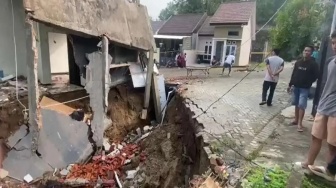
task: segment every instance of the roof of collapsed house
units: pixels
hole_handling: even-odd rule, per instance
[[[90,0],[47,0],[25,0],[25,8],[32,11],[32,17],[34,20],[64,28],[81,33],[93,36],[99,36],[106,35],[111,41],[144,50],[150,50],[155,44],[147,10],[145,6],[123,0],[98,0],[94,1]]]

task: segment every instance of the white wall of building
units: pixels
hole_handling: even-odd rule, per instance
[[[206,44],[207,45],[210,46],[212,45],[212,41],[213,37],[203,36],[199,36],[198,41],[198,45],[197,50],[200,54],[200,52],[203,53],[204,53],[205,49]]]
[[[251,26],[251,18],[248,23],[248,25],[244,26],[243,25],[242,42],[241,40],[240,55],[238,65],[239,66],[247,66],[249,65],[250,55],[252,43],[251,34],[252,34],[251,31],[252,27]]]
[[[68,53],[67,36],[66,34],[50,32],[48,34],[49,47],[50,59],[50,66],[51,72],[52,74],[59,73],[67,73],[69,72],[68,59]]]
[[[12,11],[11,0],[2,0],[0,8],[0,21],[1,25],[0,28],[0,70],[3,70],[5,75],[11,75],[9,74],[15,75],[15,55],[13,35],[13,28]],[[18,71],[18,75],[22,75],[26,76],[27,69],[26,62],[26,45],[25,22],[25,15],[23,7],[23,1],[17,0],[13,0],[14,14],[15,23],[14,24],[15,30],[14,35],[16,38],[17,59]]]

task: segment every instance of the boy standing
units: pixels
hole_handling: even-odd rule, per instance
[[[267,69],[263,84],[262,95],[262,101],[259,105],[263,105],[267,104],[267,106],[272,106],[272,102],[274,94],[275,88],[276,90],[277,83],[279,79],[279,74],[283,71],[284,65],[284,60],[278,56],[279,54],[279,50],[275,48],[272,52],[272,56],[268,57],[265,61],[267,66]],[[269,94],[267,99],[267,94],[268,90],[270,90]]]
[[[291,78],[287,91],[292,93],[292,103],[295,107],[295,119],[292,125],[298,125],[297,132],[303,132],[303,126],[302,122],[305,114],[305,110],[307,106],[308,97],[310,89],[313,83],[317,80],[318,76],[318,69],[319,69],[318,65],[312,57],[311,58],[314,47],[311,46],[306,46],[303,52],[303,58],[299,60],[295,63]]]

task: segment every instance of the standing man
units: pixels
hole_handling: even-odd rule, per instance
[[[307,106],[308,97],[310,89],[313,83],[317,80],[318,76],[318,69],[319,69],[318,65],[312,57],[312,53],[314,49],[312,46],[306,46],[303,52],[303,58],[298,60],[295,64],[294,67],[289,85],[287,91],[292,93],[292,103],[295,107],[295,119],[292,123],[292,125],[298,125],[297,132],[303,132],[303,126],[302,122],[305,114],[305,110]]]
[[[262,101],[259,105],[263,105],[267,104],[267,106],[272,106],[272,102],[274,94],[275,88],[276,90],[277,83],[279,79],[279,74],[283,71],[284,67],[284,61],[281,57],[277,56],[279,55],[279,50],[275,48],[272,52],[272,56],[268,57],[265,61],[267,66],[267,69],[263,84],[262,95]],[[268,90],[270,90],[269,94],[267,99],[267,94]]]
[[[317,109],[317,112],[312,129],[312,139],[307,159],[304,163],[301,164],[301,167],[305,168],[309,167],[315,174],[318,173],[323,177],[330,180],[335,180],[335,168],[336,146],[336,56],[333,56],[327,60],[325,65],[328,66],[326,81]],[[324,139],[326,139],[328,144],[329,152],[327,163],[329,164],[329,168],[309,166],[314,164],[316,158],[319,153]],[[335,54],[336,54],[336,31],[334,31],[331,36],[332,48]],[[332,170],[330,165],[334,166]]]
[[[222,73],[223,76],[225,69],[226,68],[230,69],[229,70],[228,76],[230,76],[232,67],[233,63],[234,65],[235,60],[235,56],[232,54],[231,54],[227,56],[224,62]]]

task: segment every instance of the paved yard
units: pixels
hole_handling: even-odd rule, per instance
[[[199,123],[203,124],[205,130],[213,135],[220,136],[224,135],[234,140],[239,145],[244,147],[254,139],[256,135],[261,132],[268,122],[284,108],[288,105],[289,96],[286,92],[287,85],[291,74],[291,65],[289,64],[282,74],[275,94],[273,107],[259,106],[261,99],[262,84],[264,76],[264,71],[256,71],[252,72],[241,82],[242,78],[248,74],[248,72],[232,72],[231,77],[219,75],[222,69],[217,69],[211,70],[209,78],[205,78],[200,72],[199,79],[189,81],[187,85],[188,89],[184,94]],[[186,70],[182,69],[172,70],[174,69],[160,69],[160,72],[169,78],[183,76],[186,74]],[[209,108],[210,105],[218,99],[220,100]],[[238,85],[233,88],[236,84]],[[227,94],[223,96],[226,92]]]

